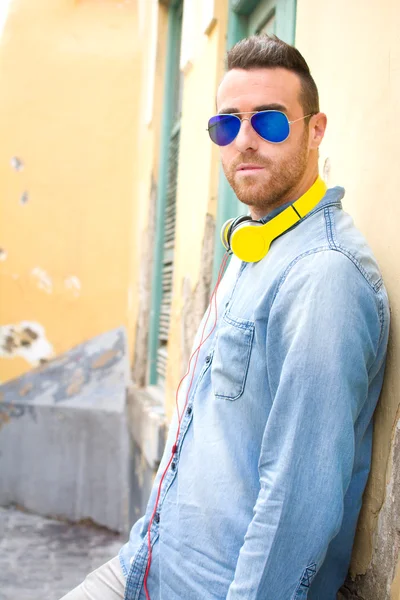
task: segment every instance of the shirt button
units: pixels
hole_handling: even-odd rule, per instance
[[[159,523],[160,519],[160,514],[157,512],[154,516],[154,521],[155,523]]]
[[[207,357],[206,355],[205,361],[207,365],[211,360],[211,356],[209,355]]]
[[[190,405],[187,409],[187,414],[190,416],[192,412],[192,408]]]
[[[171,464],[171,468],[174,472],[176,469],[176,464],[177,463],[173,462]]]

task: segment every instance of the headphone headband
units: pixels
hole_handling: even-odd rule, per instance
[[[226,250],[233,253],[241,260],[247,262],[257,262],[264,258],[268,252],[271,244],[275,239],[287,231],[314,209],[326,193],[327,186],[319,176],[314,184],[297,200],[271,220],[264,224],[260,221],[253,220],[248,216],[243,216],[231,219],[224,224],[221,231],[221,240]]]

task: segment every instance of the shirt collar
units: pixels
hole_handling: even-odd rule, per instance
[[[327,206],[335,205],[342,209],[342,205],[341,201],[345,194],[344,188],[339,186],[332,187],[334,188],[329,188],[324,196],[311,212],[307,214],[304,218],[306,218],[311,215]],[[292,205],[295,201],[294,199],[292,202],[288,202],[280,206],[273,210],[265,216],[258,220],[264,224],[270,221],[288,207]]]

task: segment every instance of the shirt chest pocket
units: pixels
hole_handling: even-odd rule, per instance
[[[220,325],[218,329],[217,341],[211,371],[211,378],[214,395],[218,398],[234,401],[238,399],[243,393],[246,380],[254,334],[254,323],[250,321],[238,318],[226,313],[223,317]]]

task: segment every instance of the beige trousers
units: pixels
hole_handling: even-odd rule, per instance
[[[125,591],[126,579],[121,568],[118,556],[117,556],[100,567],[88,575],[80,585],[64,596],[61,600],[123,600]]]

